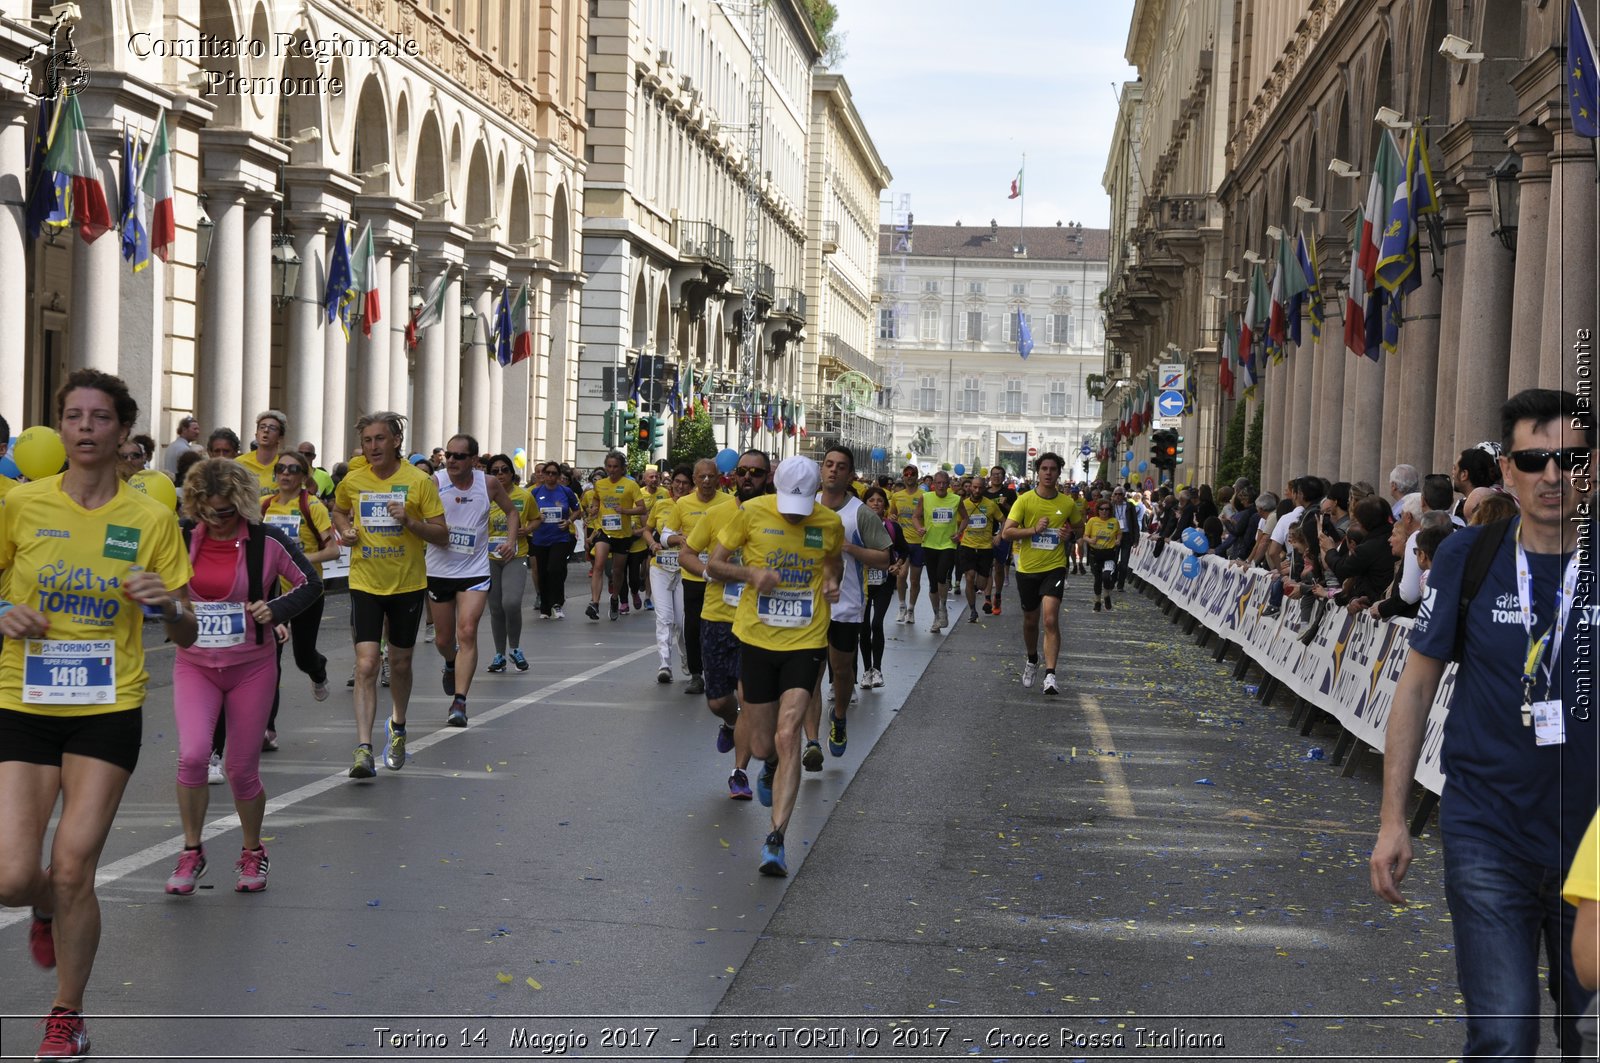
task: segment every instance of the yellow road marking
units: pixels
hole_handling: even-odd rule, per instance
[[[1112,815],[1121,818],[1134,818],[1136,814],[1127,781],[1119,759],[1115,757],[1095,757],[1095,761],[1107,788],[1106,800]],[[1088,694],[1080,693],[1078,697],[1097,747],[1101,749],[1112,750],[1116,748],[1106,719],[1096,699]]]

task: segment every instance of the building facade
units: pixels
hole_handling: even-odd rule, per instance
[[[1081,479],[1084,468],[1079,452],[1086,441],[1096,450],[1102,407],[1097,397],[1106,339],[1100,298],[1105,286],[1108,231],[1074,224],[1021,228],[913,225],[885,225],[881,238],[877,351],[893,421],[891,466],[913,452],[920,462],[977,468],[1003,463],[1014,476],[1027,474],[1031,452],[1055,451],[1069,459],[1069,474]],[[1018,311],[1025,313],[1034,346],[1026,359],[1018,354]]]
[[[1135,454],[1129,473],[1139,480],[1156,478],[1153,470],[1138,472],[1138,463],[1148,457],[1151,425],[1145,415],[1159,391],[1158,365],[1183,363],[1196,400],[1173,425],[1184,435],[1187,460],[1174,474],[1176,480],[1208,481],[1215,472],[1222,423],[1216,399],[1223,288],[1223,218],[1217,194],[1226,176],[1224,152],[1229,106],[1228,70],[1235,0],[1138,0],[1124,53],[1141,78],[1121,86],[1118,117],[1102,183],[1112,201],[1110,276],[1107,294],[1106,425],[1111,478],[1119,478],[1127,452]]]
[[[819,457],[824,447],[840,440],[852,448],[860,468],[868,468],[875,448],[887,453],[891,443],[888,414],[876,399],[883,385],[881,367],[875,357],[875,308],[880,200],[892,179],[855,107],[844,77],[820,72],[813,77],[810,138],[805,291],[812,322],[802,344],[802,383],[808,433],[805,451]]]
[[[390,408],[411,417],[411,444],[426,450],[464,429],[490,450],[526,448],[531,455],[572,456],[580,285],[576,234],[582,232],[586,8],[582,0],[78,0],[83,18],[70,28],[85,78],[76,94],[113,211],[121,202],[125,128],[147,139],[164,113],[173,152],[178,236],[171,258],[134,273],[122,258],[115,231],[87,244],[68,228],[30,240],[18,193],[0,216],[0,319],[27,325],[0,329],[0,377],[22,385],[3,389],[0,406],[14,425],[51,421],[50,396],[68,371],[84,365],[117,373],[130,382],[143,412],[140,429],[170,440],[178,418],[193,411],[205,427],[249,428],[256,411],[271,406],[288,412],[290,438],[312,440],[330,463],[354,449],[353,421],[362,412]],[[0,185],[24,190],[41,90],[50,5],[42,0],[0,0],[0,60],[26,68],[18,78],[0,78]],[[349,331],[328,320],[322,301],[336,230],[342,223],[349,238],[370,225],[381,316]],[[495,306],[527,285],[533,355],[504,369],[491,361]],[[410,308],[443,275],[444,317],[409,347],[404,334]]]
[[[807,325],[804,266],[812,66],[821,55],[820,43],[800,0],[736,6],[705,0],[594,0],[588,32],[589,108],[577,445],[579,463],[596,466],[609,448],[604,439],[605,410],[636,396],[640,412],[663,414],[675,380],[686,380],[689,368],[709,400],[721,445],[751,444],[782,455],[796,451],[799,433],[767,428],[770,413],[801,424],[800,336]]]
[[[1564,68],[1567,4],[1467,5],[1439,0],[1247,0],[1236,5],[1228,58],[1213,52],[1213,78],[1227,83],[1226,175],[1206,208],[1221,211],[1223,276],[1249,276],[1247,253],[1273,259],[1275,231],[1316,234],[1325,317],[1320,339],[1287,345],[1282,362],[1267,362],[1250,403],[1264,406],[1263,482],[1271,489],[1304,472],[1382,486],[1398,462],[1447,473],[1460,450],[1499,436],[1498,409],[1505,396],[1531,386],[1588,389],[1597,312],[1594,143],[1573,133]],[[1418,287],[1403,298],[1397,341],[1375,359],[1352,354],[1343,343],[1354,219],[1369,194],[1379,144],[1389,134],[1404,153],[1418,127],[1425,133],[1439,215],[1419,239]],[[1130,40],[1151,34],[1171,42],[1170,64],[1207,48],[1200,36],[1170,33],[1172,0],[1152,0],[1137,5]],[[1234,314],[1245,306],[1246,286],[1223,281],[1219,303]],[[1213,385],[1199,400],[1225,418],[1231,402]],[[1600,19],[1600,3],[1579,0],[1592,28]],[[1466,48],[1447,46],[1447,34],[1466,40]],[[1146,130],[1166,128],[1147,113]]]

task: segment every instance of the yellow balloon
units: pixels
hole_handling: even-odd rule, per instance
[[[66,460],[65,448],[58,433],[53,429],[46,426],[34,426],[26,429],[20,434],[10,454],[18,469],[30,480],[38,480],[60,473]]]
[[[177,498],[175,487],[172,480],[164,473],[158,470],[140,470],[132,475],[128,482],[130,487],[143,493],[169,509],[176,510]]]
[[[520,451],[513,455],[512,459],[515,469],[522,470],[526,467],[527,461],[525,455]]]

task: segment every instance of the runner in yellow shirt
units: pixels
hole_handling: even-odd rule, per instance
[[[647,505],[637,483],[625,475],[626,461],[622,452],[614,451],[607,455],[604,464],[606,475],[595,483],[592,509],[595,562],[591,576],[591,601],[585,613],[590,620],[598,621],[601,590],[608,567],[611,578],[610,619],[615,621],[619,614],[619,595],[625,593],[628,555],[632,548],[635,518],[647,515]]]
[[[653,602],[655,631],[659,662],[657,682],[665,684],[672,682],[672,650],[675,643],[685,669],[688,665],[684,641],[682,576],[678,550],[665,546],[664,537],[679,498],[691,491],[693,478],[689,466],[681,466],[672,472],[670,483],[654,502],[642,528],[641,537],[651,558],[648,569],[649,589],[648,602]]]
[[[718,491],[720,479],[714,460],[707,458],[696,462],[693,471],[694,489],[675,502],[660,539],[668,549],[680,549],[712,506],[733,504],[732,497]],[[706,598],[706,580],[699,565],[692,566],[682,561],[680,552],[680,567],[682,572],[683,624],[689,682],[684,692],[693,695],[704,694],[701,620]]]
[[[961,502],[958,516],[959,545],[957,550],[958,576],[964,580],[969,623],[977,623],[977,597],[980,592],[986,594],[993,557],[994,536],[1004,522],[1004,515],[996,502],[985,495],[985,483],[982,478],[973,477],[967,483],[966,496]]]
[[[776,495],[751,499],[721,531],[708,565],[713,576],[746,583],[733,628],[742,645],[740,668],[752,752],[769,764],[772,818],[758,870],[766,876],[787,875],[783,838],[799,792],[801,741],[805,713],[825,661],[832,604],[839,600],[844,530],[838,513],[815,503],[821,476],[815,460],[797,454],[781,462],[774,477]],[[731,561],[737,551],[743,563]]]
[[[281,411],[271,409],[261,412],[256,419],[256,430],[253,450],[241,454],[235,459],[257,478],[261,495],[275,494],[277,488],[276,476],[273,471],[278,455],[285,451],[284,442],[287,418]]]
[[[907,535],[916,534],[921,540],[921,550],[930,585],[930,603],[934,616],[931,631],[937,633],[947,625],[946,606],[951,575],[956,569],[956,535],[958,528],[958,511],[961,501],[960,497],[950,489],[950,476],[943,469],[932,475],[931,491],[920,493],[913,508]],[[915,590],[911,602],[915,605]]]
[[[1102,610],[1102,587],[1104,607],[1108,612],[1111,608],[1111,589],[1115,580],[1117,551],[1122,528],[1113,514],[1113,503],[1103,498],[1093,503],[1095,514],[1087,520],[1083,540],[1088,553],[1094,581],[1095,612]]]
[[[1043,613],[1045,666],[1044,695],[1060,694],[1055,672],[1060,648],[1060,607],[1066,576],[1066,537],[1083,526],[1083,513],[1077,502],[1057,488],[1064,461],[1059,455],[1048,451],[1036,459],[1037,488],[1019,497],[1005,523],[1002,536],[1016,545],[1017,588],[1024,613],[1024,642],[1027,655],[1021,678],[1023,688],[1031,688],[1037,671],[1040,622]]]
[[[896,619],[897,623],[913,623],[916,603],[921,591],[922,570],[924,563],[922,532],[913,525],[913,515],[923,492],[918,477],[916,465],[907,465],[903,471],[901,486],[889,494],[894,521],[900,525],[909,548],[906,564],[897,578],[897,587],[900,609]],[[909,604],[906,596],[909,587]]]
[[[181,648],[195,644],[198,631],[188,591],[192,568],[173,513],[118,478],[119,449],[137,424],[139,409],[123,380],[94,369],[72,371],[56,396],[57,420],[67,456],[66,472],[11,488],[0,508],[0,581],[9,600],[0,606],[0,793],[6,797],[0,820],[0,905],[33,909],[28,944],[35,965],[56,971],[56,991],[37,1059],[83,1058],[91,1047],[82,1016],[84,993],[100,940],[101,916],[95,889],[97,863],[140,752],[147,674],[143,642],[144,614],[160,617],[166,637]],[[61,810],[49,851],[43,845],[59,800]]]
[[[376,775],[371,738],[375,720],[380,649],[386,626],[393,725],[404,728],[412,683],[412,658],[426,598],[425,545],[446,545],[450,535],[434,479],[403,460],[405,417],[386,410],[362,417],[356,424],[365,465],[353,468],[337,488],[331,516],[341,544],[352,548],[349,579],[351,623],[356,659],[354,710],[358,742],[349,777],[366,780]]]
[[[750,449],[740,455],[734,472],[738,491],[736,498],[720,494],[708,505],[685,536],[669,535],[669,544],[683,538],[679,561],[687,576],[705,578],[701,619],[701,656],[708,709],[722,721],[715,741],[718,753],[734,752],[734,765],[728,781],[730,800],[749,800],[753,795],[746,771],[750,757],[749,726],[739,708],[740,644],[732,629],[744,588],[741,582],[726,583],[706,571],[709,556],[723,528],[738,517],[741,505],[768,492],[770,463],[764,451]],[[688,516],[699,502],[680,503],[678,518],[689,525]],[[692,498],[699,499],[705,492],[705,479],[702,474],[700,491]],[[741,556],[735,553],[732,557],[736,564]]]

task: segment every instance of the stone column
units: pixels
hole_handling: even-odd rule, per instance
[[[1337,298],[1330,301],[1325,315],[1322,338],[1317,342],[1317,358],[1320,371],[1317,403],[1319,411],[1315,433],[1314,454],[1318,473],[1336,481],[1342,478],[1341,459],[1343,423],[1345,364],[1349,357],[1342,344],[1343,305]]]
[[[550,286],[548,387],[544,396],[544,407],[546,420],[541,457],[561,461],[571,461],[573,457],[574,390],[569,384],[569,370],[576,370],[576,352],[569,350],[570,325],[569,301],[573,291],[567,274],[558,274]]]
[[[245,200],[243,222],[244,243],[242,280],[243,288],[241,395],[240,425],[260,411],[270,407],[273,306],[272,248],[274,219],[272,209],[276,197],[250,196]],[[301,430],[304,426],[290,422],[290,433]],[[293,447],[295,440],[283,440],[284,447]]]
[[[1408,463],[1422,469],[1432,456],[1435,408],[1438,401],[1437,384],[1442,284],[1434,275],[1432,252],[1425,247],[1418,265],[1422,278],[1422,285],[1406,297],[1404,327],[1397,356],[1398,380],[1391,379],[1388,391],[1400,393],[1393,444],[1384,451],[1388,464]]]
[[[414,283],[425,297],[442,273],[449,273],[440,322],[420,333],[418,350],[414,352],[413,433],[418,440],[436,440],[440,444],[460,428],[461,314],[461,273],[464,246],[471,235],[469,231],[437,218],[417,222],[413,231],[416,248],[413,265]]]
[[[1320,463],[1320,456],[1311,452],[1311,443],[1315,429],[1315,423],[1324,413],[1314,402],[1317,344],[1311,341],[1308,323],[1302,323],[1304,344],[1297,345],[1294,355],[1293,392],[1291,430],[1288,449],[1290,468],[1297,471],[1295,475],[1313,472]]]
[[[1357,363],[1353,395],[1347,388],[1346,400],[1354,409],[1353,439],[1351,453],[1351,469],[1343,478],[1353,480],[1369,479],[1376,486],[1385,470],[1381,470],[1382,421],[1387,358],[1376,361],[1364,356],[1354,359]]]
[[[386,318],[391,309],[386,305],[389,283],[389,275],[387,246],[375,240],[375,257],[371,267],[376,273],[375,282],[380,301],[380,314],[378,323],[371,322],[364,312],[364,292],[357,291],[355,306],[362,314],[358,333],[352,337],[356,348],[358,361],[356,378],[358,383],[356,399],[359,413],[366,414],[391,409],[390,369],[391,365]],[[363,253],[359,242],[352,250],[352,259]],[[372,284],[374,279],[360,278],[361,282]]]
[[[197,414],[206,433],[219,426],[241,430],[243,416],[244,296],[245,220],[244,187],[208,184],[205,209],[213,224],[211,243],[202,282],[204,286],[204,316],[199,395]],[[251,433],[243,432],[240,440],[246,440]],[[118,261],[113,250],[112,262]]]
[[[1499,410],[1506,396],[1510,335],[1513,256],[1491,233],[1488,182],[1480,177],[1467,185],[1465,265],[1462,276],[1463,292],[1471,294],[1461,301],[1459,358],[1457,367],[1453,433],[1456,451],[1484,439],[1499,439]],[[1451,464],[1441,464],[1440,469],[1449,470]]]
[[[1546,279],[1560,274],[1546,274],[1550,213],[1551,172],[1549,154],[1554,141],[1547,129],[1521,124],[1512,131],[1509,141],[1523,165],[1517,181],[1518,207],[1507,395],[1540,385],[1541,367],[1548,354],[1541,341],[1545,295],[1553,286]],[[1563,262],[1559,268],[1562,272],[1569,266]]]
[[[354,344],[337,319],[328,323],[325,311],[320,318],[324,348],[323,415],[324,450],[318,452],[326,456],[325,467],[331,468],[333,463],[346,459],[359,451],[359,441],[354,430],[354,417],[350,406],[348,390],[349,361]]]
[[[1291,475],[1300,475],[1298,471],[1290,470],[1285,445],[1287,434],[1287,405],[1290,397],[1289,374],[1285,364],[1272,365],[1270,358],[1263,352],[1260,357],[1265,367],[1267,400],[1264,430],[1264,448],[1263,465],[1264,475],[1270,475],[1275,490],[1281,490],[1282,483]]]
[[[1578,383],[1573,347],[1585,330],[1592,360],[1597,323],[1596,226],[1594,140],[1582,138],[1573,133],[1566,103],[1550,103],[1541,114],[1541,123],[1552,136],[1554,147],[1550,155],[1549,221],[1550,231],[1546,247],[1544,305],[1541,331],[1540,386],[1576,390]]]
[[[0,390],[0,413],[18,433],[24,426],[24,388],[18,385],[26,379],[26,345],[33,326],[26,307],[29,286],[26,264],[26,239],[25,210],[21,205],[0,209],[0,322],[10,323],[0,330],[0,379],[13,384]],[[0,202],[23,204],[26,199],[28,141],[26,121],[31,109],[21,97],[0,97]]]
[[[490,384],[490,355],[494,324],[494,292],[485,286],[478,289],[473,300],[476,317],[472,324],[472,340],[470,348],[463,353],[463,410],[461,430],[467,431],[481,440],[487,438],[489,426]]]
[[[411,261],[412,248],[408,246],[394,246],[389,254],[390,274],[386,292],[383,329],[389,346],[390,409],[403,413],[414,422],[415,412],[413,405],[414,386],[411,377],[411,361],[405,338],[405,329],[410,317]],[[415,440],[423,446],[431,447],[434,442],[419,436]]]
[[[325,468],[341,458],[337,447],[338,439],[325,439],[324,393],[326,353],[318,322],[323,318],[319,282],[325,275],[325,249],[326,221],[320,216],[303,215],[289,218],[294,251],[301,263],[292,302],[288,309],[288,342],[285,377],[286,391],[286,412],[291,426],[286,446],[292,447],[302,440],[309,440],[316,446],[319,459]]]
[[[1456,446],[1454,426],[1454,397],[1456,392],[1464,282],[1466,223],[1465,213],[1466,197],[1462,190],[1452,186],[1439,190],[1445,233],[1445,261],[1440,315],[1433,439],[1431,469],[1449,470],[1461,447]]]

